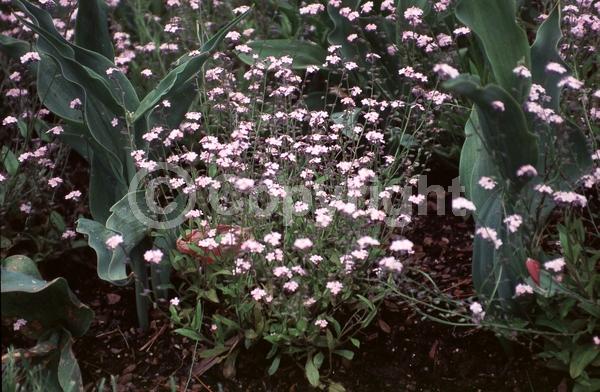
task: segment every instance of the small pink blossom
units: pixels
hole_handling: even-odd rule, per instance
[[[150,262],[148,263],[159,264],[160,263],[163,257],[163,253],[161,250],[157,249],[151,249],[153,250],[149,250],[144,253],[144,257],[145,261]]]
[[[123,238],[122,236],[117,234],[110,237],[106,240],[106,246],[110,249],[116,249],[119,245],[123,243]]]

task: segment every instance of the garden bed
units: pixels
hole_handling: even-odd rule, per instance
[[[193,342],[170,332],[169,320],[164,311],[154,311],[150,330],[143,334],[137,327],[133,287],[119,288],[95,279],[79,279],[94,272],[94,254],[89,250],[71,250],[57,259],[47,261],[41,267],[45,277],[65,276],[80,299],[92,307],[96,315],[88,333],[76,341],[74,348],[84,379],[90,388],[100,379],[115,376],[119,391],[146,391],[167,389],[173,381],[182,389],[190,376],[189,391],[302,391],[312,389],[305,378],[303,369],[288,361],[275,376],[267,377],[266,345],[239,354],[237,373],[228,379],[223,376],[223,366],[216,365],[204,374],[195,375],[203,370],[191,362]],[[339,360],[330,375],[330,380],[344,386],[347,391],[507,391],[550,390],[567,391],[568,382],[561,373],[550,370],[534,359],[531,352],[525,347],[506,342],[502,344],[492,333],[479,329],[445,326],[422,318],[409,308],[399,308],[392,303],[387,303],[374,325],[359,336],[363,344],[353,361]],[[458,297],[473,295],[470,275],[470,238],[473,222],[460,217],[437,217],[432,209],[429,215],[420,217],[415,223],[414,237],[423,245],[417,248],[413,262],[435,277],[441,289]],[[3,346],[11,340],[12,331],[4,330]]]

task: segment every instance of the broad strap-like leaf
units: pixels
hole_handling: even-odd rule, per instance
[[[459,169],[460,182],[465,188],[465,196],[477,206],[482,206],[485,201],[490,197],[491,191],[485,189],[478,184],[479,180],[484,176],[494,178],[498,180],[498,171],[493,162],[491,157],[480,139],[481,130],[475,106],[471,111],[469,118],[465,126],[465,140],[463,144],[460,156]]]
[[[115,284],[127,284],[127,264],[130,260],[131,251],[147,236],[150,228],[141,217],[137,216],[131,203],[136,203],[138,212],[148,219],[152,219],[152,214],[146,205],[145,192],[138,191],[126,195],[111,208],[111,214],[107,220],[105,225],[95,221],[83,218],[79,219],[76,231],[88,235],[88,243],[96,251],[98,274],[100,278]],[[123,237],[123,243],[113,250],[107,248],[106,239],[118,234]]]
[[[348,42],[347,37],[354,32],[351,22],[339,13],[339,9],[330,4],[327,7],[327,12],[329,17],[333,24],[333,28],[329,33],[327,37],[328,43],[331,45],[340,45],[341,47],[340,51],[344,60],[347,61],[356,61],[359,65],[363,65],[365,61],[363,54],[367,54],[365,48],[360,42]],[[360,3],[360,0],[351,0],[344,5],[355,10]]]
[[[106,2],[98,0],[78,0],[78,7],[75,31],[75,43],[79,46],[98,53],[102,55],[112,62],[114,61],[114,50],[112,44],[107,21]]]
[[[41,103],[53,113],[66,120],[73,122],[82,123],[83,119],[81,110],[71,108],[70,103],[73,99],[83,97],[84,93],[80,86],[65,79],[55,61],[48,55],[42,54],[40,62],[38,64],[37,83],[36,90]]]
[[[473,251],[472,272],[473,284],[478,294],[488,300],[493,300],[495,304],[506,310],[513,305],[514,288],[518,282],[520,266],[524,266],[524,260],[514,253],[514,243],[509,243],[507,231],[503,222],[504,210],[501,191],[494,191],[482,206],[478,210],[476,214],[477,227],[491,228],[497,232],[498,237],[503,243],[497,250],[495,244],[479,235],[474,236]],[[518,240],[516,236],[510,241]]]
[[[481,131],[481,138],[483,145],[489,153],[503,178],[511,181],[512,190],[516,191],[522,186],[523,182],[516,174],[519,168],[524,165],[531,165],[535,167],[538,159],[537,138],[528,128],[525,116],[519,104],[502,88],[493,84],[481,87],[477,79],[466,75],[462,75],[446,82],[445,87],[456,93],[467,97],[475,103]],[[502,111],[492,105],[496,101],[501,102],[504,107]]]
[[[531,48],[532,75],[534,83],[541,85],[546,90],[546,94],[551,97],[550,107],[558,114],[560,102],[560,88],[557,86],[560,79],[565,76],[554,72],[548,72],[545,67],[551,62],[558,63],[568,70],[568,67],[559,54],[557,48],[558,44],[562,37],[562,33],[560,27],[560,4],[557,4],[554,9],[545,21],[540,26],[537,32],[536,38]]]
[[[31,45],[29,42],[11,37],[0,33],[0,51],[9,57],[18,60],[23,55],[29,51],[31,51]]]
[[[519,78],[512,70],[520,64],[530,68],[530,55],[529,44],[525,33],[516,21],[516,11],[515,0],[461,0],[456,7],[456,15],[458,19],[473,31],[484,47],[485,53],[492,69],[496,82],[520,102],[523,97],[528,93],[530,80]]]
[[[77,222],[76,232],[86,235],[88,238],[88,245],[96,251],[97,261],[97,274],[100,279],[119,285],[126,285],[128,277],[126,266],[126,259],[121,251],[119,254],[124,257],[113,257],[113,252],[107,248],[106,242],[109,238],[117,233],[107,229],[103,224],[90,219],[80,218]]]
[[[321,67],[324,64],[327,53],[325,49],[311,41],[304,41],[289,39],[272,39],[268,40],[259,40],[250,42],[247,45],[252,48],[252,52],[248,54],[243,53],[239,53],[238,56],[244,63],[251,65],[257,61],[252,56],[256,54],[261,61],[270,56],[278,58],[285,56],[289,56],[293,59],[292,66],[293,69],[304,69],[312,65]]]
[[[49,282],[42,279],[33,261],[22,260],[17,263],[14,258],[3,260],[1,271],[1,301],[2,317],[14,317],[26,319],[33,328],[32,333],[41,336],[52,330],[60,330],[64,328],[68,330],[75,336],[82,336],[87,330],[93,318],[93,311],[88,307],[80,302],[70,289],[66,280],[62,278],[57,278]]]
[[[100,54],[73,44],[64,39],[58,32],[49,13],[37,7],[26,1],[15,0],[15,4],[28,15],[31,21],[23,19],[23,23],[39,35],[38,42],[38,50],[42,52],[51,51],[50,55],[60,64],[60,68],[64,72],[65,64],[69,64],[71,68],[77,69],[76,75],[89,81],[83,84],[81,88],[94,90],[100,96],[104,96],[104,104],[117,112],[119,106],[133,113],[139,104],[139,100],[132,85],[122,72],[116,68],[113,62]],[[109,76],[106,71],[110,68],[115,68]],[[65,76],[71,81],[81,85],[77,80],[73,80],[66,75]],[[118,106],[112,107],[113,100]]]
[[[192,55],[187,54],[181,57],[178,61],[179,65],[170,71],[159,83],[156,88],[149,92],[140,103],[133,116],[133,121],[135,122],[145,117],[148,112],[160,101],[173,90],[175,90],[185,85],[201,71],[202,67],[211,54],[217,47],[231,28],[232,28],[248,14],[244,13],[237,17],[222,28],[202,46],[198,54]]]

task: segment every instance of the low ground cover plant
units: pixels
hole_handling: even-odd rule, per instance
[[[38,248],[31,256],[37,262],[53,254],[58,241],[94,249],[99,278],[118,285],[135,284],[137,315],[140,329],[148,330],[151,310],[169,319],[173,332],[188,338],[194,364],[206,371],[219,362],[231,378],[242,350],[266,351],[268,376],[276,373],[283,361],[297,362],[313,387],[341,388],[328,377],[341,360],[351,360],[364,344],[359,337],[373,322],[386,302],[395,301],[431,319],[458,327],[488,329],[509,340],[531,345],[550,366],[567,371],[578,391],[598,388],[599,347],[598,192],[600,152],[598,145],[598,71],[590,55],[597,45],[599,5],[590,1],[523,3],[495,0],[390,1],[266,2],[259,4],[184,1],[150,2],[63,1],[34,3],[16,0],[1,14],[11,27],[2,36],[7,92],[3,107],[0,191],[3,217],[12,217],[2,238],[2,258],[22,251],[24,226]],[[416,268],[413,222],[431,204],[425,178],[431,162],[457,166],[464,194],[436,191],[438,213],[444,213],[446,193],[454,198],[447,212],[474,218],[472,279],[477,296],[458,299],[439,289],[427,270]],[[77,329],[53,324],[37,337],[52,340],[73,365],[70,336],[83,334],[88,326]],[[71,382],[81,386],[81,376],[49,361],[50,380],[66,391]],[[2,312],[14,330],[29,332],[43,316]],[[89,167],[89,179],[64,174],[74,160]],[[32,260],[20,259],[40,284],[57,285],[43,280]],[[14,255],[3,261],[2,280],[13,278]],[[26,300],[26,294],[6,294],[3,287],[2,301]],[[51,211],[59,194],[70,207]]]

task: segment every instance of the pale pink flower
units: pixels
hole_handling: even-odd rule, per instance
[[[414,248],[414,246],[413,242],[407,239],[403,239],[401,240],[397,240],[392,242],[389,248],[391,251],[398,252],[406,252],[410,254],[414,253],[413,246]]]
[[[163,257],[163,253],[161,250],[157,249],[152,249],[154,250],[149,250],[144,253],[144,257],[145,261],[150,262],[148,263],[159,264],[160,263]]]
[[[554,272],[558,273],[562,271],[566,264],[563,257],[560,257],[544,263],[544,267],[548,270],[554,271]]]
[[[314,323],[314,325],[318,326],[319,328],[324,329],[328,326],[328,322],[326,320],[322,319],[317,319]]]
[[[106,246],[110,249],[116,249],[124,241],[122,236],[117,234],[110,237],[106,240]]]
[[[459,197],[452,200],[452,206],[453,210],[459,210],[475,211],[476,209],[474,203],[463,197]]]
[[[526,284],[517,284],[517,286],[515,288],[515,294],[516,296],[520,296],[529,294],[533,294],[533,288],[530,286]]]
[[[334,296],[341,292],[343,285],[341,282],[337,281],[329,281],[331,282],[327,282],[326,287]]]
[[[294,243],[294,247],[300,249],[300,250],[304,250],[309,248],[313,246],[313,244],[311,240],[307,238],[298,238],[300,239],[296,239]]]

